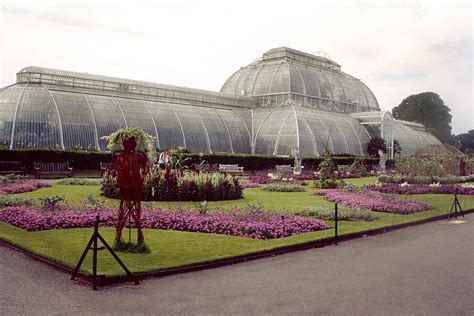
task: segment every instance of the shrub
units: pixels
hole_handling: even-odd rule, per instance
[[[101,181],[97,180],[84,178],[66,178],[57,182],[57,184],[66,185],[99,185]]]
[[[242,189],[237,178],[228,174],[216,173],[202,173],[194,171],[185,171],[166,169],[163,171],[155,167],[144,179],[142,199],[146,201],[210,201],[239,199],[243,197]],[[116,177],[111,172],[106,172],[102,180],[101,192],[108,197],[115,198],[119,198],[119,190]]]
[[[65,199],[63,196],[53,195],[49,196],[40,197],[39,199],[41,203],[44,207],[49,207],[53,208],[57,207],[59,203],[64,201]]]
[[[338,207],[338,219],[346,221],[373,221],[378,218],[373,212],[365,210],[344,208]],[[301,209],[296,215],[305,216],[309,216],[325,220],[335,220],[335,213],[334,209],[315,207],[309,206]]]
[[[5,196],[0,196],[0,206],[1,208],[5,207],[18,206],[27,206],[32,205],[32,203],[31,199],[25,197],[12,195],[3,195]]]
[[[272,184],[266,184],[261,186],[262,190],[266,191],[279,192],[302,192],[306,190],[299,184],[281,183],[274,183]]]

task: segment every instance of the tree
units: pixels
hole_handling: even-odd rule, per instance
[[[451,133],[451,122],[452,116],[450,113],[450,108],[444,104],[444,102],[439,95],[433,92],[424,92],[418,94],[412,95],[404,99],[399,106],[393,108],[392,113],[394,118],[397,119],[420,123],[424,125],[428,131],[433,133],[442,143],[453,143],[454,139]]]
[[[456,144],[455,142],[456,147],[467,154],[474,154],[474,130],[470,130],[466,133],[459,134],[455,136]]]
[[[382,138],[377,137],[373,137],[369,142],[367,146],[367,154],[371,157],[379,157],[378,151],[381,150],[382,150],[383,153],[387,153],[387,148],[385,142]]]

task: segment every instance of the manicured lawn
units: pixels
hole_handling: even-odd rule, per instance
[[[302,234],[285,238],[262,241],[246,238],[212,234],[157,230],[145,230],[146,241],[152,250],[152,254],[118,254],[133,272],[143,272],[207,262],[279,247],[328,238],[334,235],[333,228],[324,231]],[[92,229],[70,229],[35,232],[28,232],[0,221],[0,238],[72,268],[74,267],[92,233]],[[306,206],[325,205],[332,207],[333,203],[326,202],[322,197],[311,195],[314,189],[309,185],[305,192],[289,193],[267,192],[257,189],[245,189],[245,199],[234,201],[211,202],[211,207],[220,206],[226,208],[237,206],[245,208],[250,203],[262,205],[265,210],[273,210],[284,213],[294,213]],[[401,215],[382,213],[376,213],[379,218],[373,222],[339,222],[340,235],[420,220],[448,213],[453,197],[449,195],[411,195],[403,198],[425,202],[433,205],[433,210],[410,215]],[[53,187],[22,194],[31,197],[38,197],[46,195],[63,195],[71,203],[81,203],[89,193],[100,198],[99,186],[78,186],[54,185]],[[99,253],[99,274],[109,275],[123,275],[120,267],[109,254],[103,251]],[[155,202],[154,206],[192,208],[193,203]],[[463,209],[474,208],[474,196],[460,196]],[[375,178],[348,179],[346,182],[362,185],[375,182]],[[100,228],[101,234],[112,244],[114,228]],[[87,257],[82,273],[91,273],[91,256]],[[331,227],[334,222],[326,221]],[[128,230],[123,236],[128,237]],[[136,234],[133,230],[132,237]]]

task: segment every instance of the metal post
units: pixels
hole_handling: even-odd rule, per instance
[[[97,290],[97,243],[98,230],[99,222],[99,215],[96,215],[96,220],[94,224],[94,232],[93,251],[93,289],[96,290]]]
[[[335,206],[335,245],[338,245],[338,205],[336,201]]]

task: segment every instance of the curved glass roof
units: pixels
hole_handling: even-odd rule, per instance
[[[392,134],[401,143],[403,155],[410,155],[429,144],[441,143],[419,124],[393,120],[390,113],[378,111],[377,101],[368,88],[359,81],[341,72],[338,64],[327,59],[285,48],[267,51],[262,60],[246,67],[230,78],[223,87],[236,95],[241,87],[246,91],[251,91],[254,96],[231,95],[130,80],[85,74],[35,67],[24,68],[17,75],[17,83],[0,90],[0,143],[11,148],[27,147],[106,150],[106,142],[100,138],[111,133],[122,127],[140,127],[157,138],[155,146],[162,149],[181,146],[193,152],[213,153],[218,152],[289,155],[296,146],[304,156],[322,155],[327,151],[338,153],[365,154],[370,135],[363,125],[380,124],[382,137],[392,140]],[[336,112],[358,112],[351,115]],[[357,99],[366,100],[363,106]]]
[[[185,102],[178,103],[171,99],[167,101],[149,100],[118,96],[103,95],[73,91],[55,90],[54,86],[37,83],[19,83],[0,91],[0,141],[12,148],[27,147],[106,150],[106,142],[100,138],[124,127],[141,127],[148,133],[156,137],[156,147],[163,148],[182,146],[194,152],[232,152],[251,153],[250,133],[241,113],[251,111],[242,107],[237,111],[231,108],[216,108],[211,105],[198,107]]]
[[[378,110],[378,103],[374,95],[368,87],[359,80],[341,71],[338,64],[328,59],[283,47],[267,51],[261,59],[242,68],[232,75],[221,88],[221,92],[242,96],[252,96],[257,97],[261,106],[285,103],[278,96],[289,97],[299,105],[334,111],[351,113]]]
[[[441,143],[437,138],[428,132],[424,131],[424,127],[420,124],[412,123],[422,127],[423,127],[423,130],[419,129],[419,130],[414,129],[410,121],[409,122],[394,120],[394,132],[394,139],[399,141],[402,151],[402,155],[406,156],[410,156],[414,154],[419,150],[424,148],[429,145],[440,145]]]
[[[256,154],[289,155],[294,147],[298,147],[303,156],[317,156],[322,155],[327,151],[334,153],[347,153],[361,155],[365,153],[370,136],[365,128],[356,120],[347,115],[311,109],[297,105],[285,107],[271,107],[254,110],[254,134],[253,143]]]

